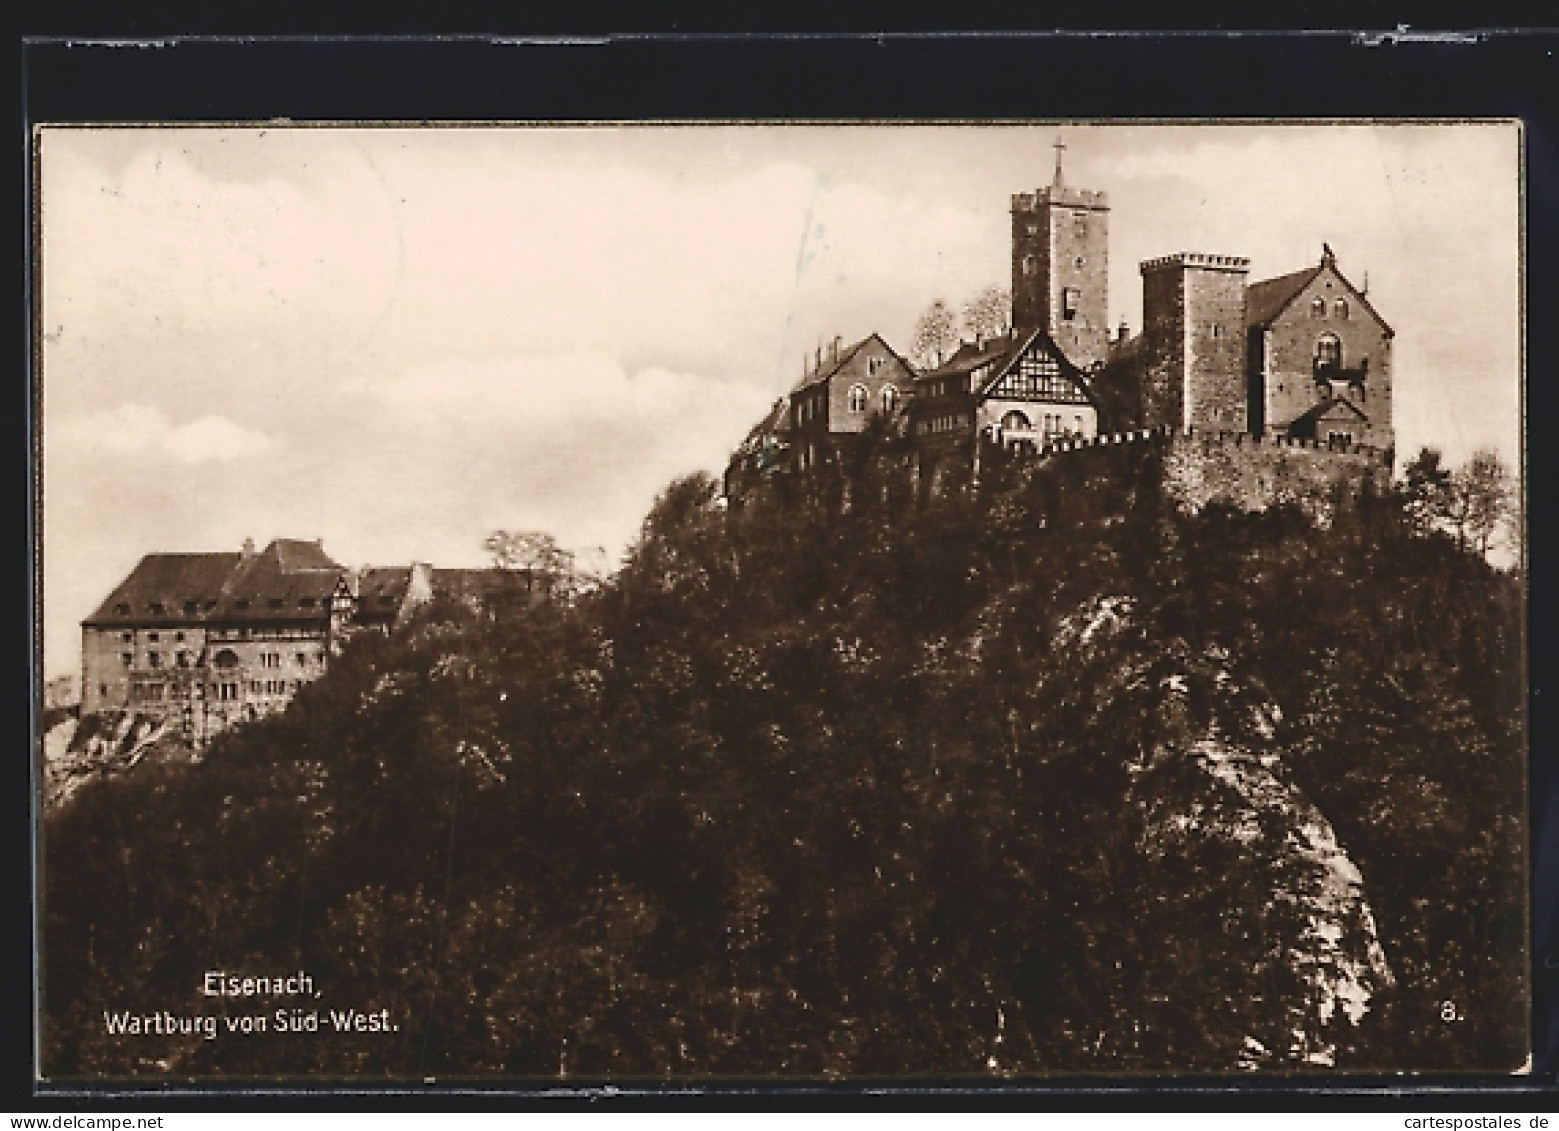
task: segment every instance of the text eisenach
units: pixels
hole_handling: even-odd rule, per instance
[[[303,971],[284,975],[259,977],[235,974],[224,971],[206,971],[200,993],[210,997],[301,996],[320,997],[315,990],[312,976]]]

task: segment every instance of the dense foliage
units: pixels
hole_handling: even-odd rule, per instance
[[[1283,1057],[1305,995],[1275,940],[1294,937],[1281,860],[1229,835],[1165,839],[1162,829],[1209,826],[1231,801],[1191,758],[1206,736],[1266,756],[1280,780],[1318,807],[1360,873],[1394,980],[1356,1027],[1332,1017],[1338,1067],[1513,1068],[1525,1055],[1521,594],[1518,579],[1414,524],[1401,498],[1361,498],[1322,530],[1297,511],[1175,513],[1163,503],[1151,454],[1101,448],[1049,464],[988,468],[981,490],[913,508],[884,480],[886,461],[853,463],[849,507],[794,490],[727,514],[702,476],[677,482],[660,498],[623,570],[593,596],[532,607],[433,608],[398,638],[363,638],[283,715],[225,736],[199,766],[160,766],[91,784],[46,827],[45,1074],[477,1076],[858,1076],[1234,1069],[1253,1041]],[[388,1009],[396,1032],[161,1037],[108,1035],[104,1011],[270,1013],[278,1006]],[[207,970],[280,975],[303,968],[322,990],[320,1001],[208,999],[196,993]]]

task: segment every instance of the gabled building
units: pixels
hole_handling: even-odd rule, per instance
[[[1032,328],[962,345],[945,364],[918,377],[910,412],[910,433],[920,447],[935,446],[973,435],[1008,447],[1022,446],[1035,450],[1059,440],[1093,437],[1099,430],[1099,410],[1085,374],[1042,329]]]
[[[914,370],[876,333],[845,347],[837,337],[827,350],[819,349],[815,361],[789,393],[787,429],[793,468],[802,471],[833,459],[840,444],[864,431],[873,416],[891,417],[901,409],[914,382]]]
[[[368,608],[361,608],[362,580],[329,557],[319,542],[277,539],[258,554],[247,539],[241,552],[147,554],[82,625],[82,714],[118,709],[178,719],[184,737],[195,746],[234,723],[257,718],[285,707],[300,687],[324,673],[330,656],[350,627],[390,625],[405,617],[421,591],[416,575],[428,567],[366,571]]]
[[[1359,289],[1341,273],[1331,246],[1324,245],[1318,266],[1251,285],[1248,293],[1246,323],[1248,351],[1248,428],[1253,433],[1393,449],[1391,344],[1395,334]]]
[[[1392,411],[1391,330],[1360,291],[1340,271],[1330,246],[1325,246],[1318,266],[1250,284],[1248,258],[1198,253],[1180,253],[1142,262],[1144,325],[1141,335],[1117,343],[1096,384],[1131,406],[1129,426],[1312,442],[1336,448],[1369,447],[1388,454],[1394,446]]]
[[[723,478],[726,498],[740,498],[750,486],[778,472],[803,472],[833,464],[876,419],[886,420],[892,428],[902,426],[906,406],[913,394],[916,371],[876,333],[845,346],[839,338],[804,359],[803,374],[786,396],[777,399],[734,451]]]
[[[1250,284],[1247,258],[1189,251],[1141,262],[1144,325],[1140,334],[1111,333],[1108,320],[1108,194],[1065,184],[1058,145],[1052,184],[1011,196],[1012,331],[998,337],[965,342],[947,361],[913,379],[913,398],[898,413],[918,453],[910,462],[917,479],[930,482],[933,494],[952,481],[959,460],[978,469],[982,443],[1037,450],[1129,434],[1191,436],[1239,445],[1237,437],[1345,451],[1365,464],[1389,463],[1393,445],[1391,329],[1340,269],[1328,245],[1316,267]],[[909,368],[875,336],[848,348],[819,352],[796,387],[752,431],[734,456],[726,477],[727,496],[735,497],[758,473],[783,467],[803,472],[828,462],[844,440],[864,427],[868,411],[898,403]]]

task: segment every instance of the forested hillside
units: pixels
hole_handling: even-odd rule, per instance
[[[989,469],[981,491],[914,509],[883,493],[874,462],[857,466],[848,510],[798,497],[725,513],[702,476],[668,487],[622,570],[595,594],[539,607],[433,608],[400,637],[362,639],[282,716],[223,736],[200,765],[151,765],[85,786],[45,828],[45,1075],[468,1077],[977,1076],[1150,1070],[1516,1068],[1526,1056],[1522,609],[1519,579],[1418,525],[1401,497],[1364,497],[1321,530],[1295,509],[1179,515],[1163,503],[1153,454],[1102,448],[1051,462]],[[388,1010],[391,1032],[129,1036],[108,1032],[104,1012],[268,1013],[279,1007]],[[307,970],[322,994],[312,1001],[205,998],[197,992],[208,970],[267,975]]]

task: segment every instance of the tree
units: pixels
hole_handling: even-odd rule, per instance
[[[1406,507],[1410,519],[1418,533],[1425,533],[1448,520],[1451,512],[1451,469],[1443,466],[1441,453],[1436,449],[1424,446],[1404,468]]]
[[[548,591],[568,591],[574,578],[573,555],[559,546],[554,537],[543,532],[511,532],[499,530],[489,535],[483,545],[492,557],[494,568],[505,571],[525,574],[528,588],[534,588],[538,582]]]
[[[912,347],[917,363],[926,368],[940,365],[955,346],[958,340],[954,315],[945,300],[938,298],[926,310],[917,321]]]
[[[1474,453],[1467,463],[1451,476],[1451,490],[1456,499],[1460,524],[1458,528],[1459,541],[1473,544],[1481,555],[1487,555],[1496,536],[1504,526],[1512,512],[1513,488],[1509,471],[1494,451],[1483,449]]]
[[[978,292],[963,306],[963,325],[967,331],[981,338],[996,337],[1010,330],[1011,292],[995,285],[989,285]]]
[[[1425,446],[1404,469],[1407,512],[1420,534],[1438,528],[1453,534],[1460,548],[1473,547],[1486,556],[1498,535],[1512,519],[1514,493],[1510,473],[1496,453],[1487,449],[1475,452],[1464,466],[1454,470],[1443,466],[1439,451]]]

